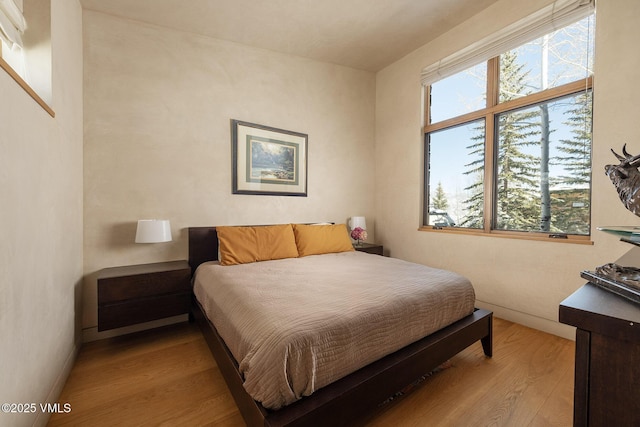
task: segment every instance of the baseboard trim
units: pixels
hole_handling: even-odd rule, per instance
[[[476,307],[492,311],[496,317],[500,318],[558,336],[564,338],[575,341],[575,327],[562,324],[558,322],[526,313],[514,310],[482,301],[476,300]]]
[[[65,361],[63,366],[50,391],[47,396],[46,401],[41,403],[46,404],[65,403],[67,402],[59,402],[59,398],[64,387],[75,363],[78,354],[82,343],[79,339],[73,346]],[[52,413],[37,411],[37,415],[32,425],[35,427],[46,426]]]

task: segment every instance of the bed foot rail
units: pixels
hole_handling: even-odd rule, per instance
[[[194,297],[193,302],[193,313],[214,356],[230,391],[247,425],[251,427],[323,427],[327,425],[338,426],[347,426],[376,410],[382,402],[394,393],[421,376],[435,368],[467,347],[480,340],[486,356],[491,357],[492,351],[492,312],[477,308],[472,314],[449,326],[425,338],[379,360],[327,386],[317,390],[314,394],[277,411],[268,411],[249,396],[244,389],[242,376],[232,355]]]

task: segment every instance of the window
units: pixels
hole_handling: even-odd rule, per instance
[[[432,229],[444,228],[484,233],[517,236],[521,235],[581,240],[587,240],[590,230],[592,85],[594,14],[431,84],[425,87],[425,205],[423,209],[423,226]]]
[[[52,101],[51,62],[51,13],[50,0],[0,0],[0,68],[5,70],[26,92],[52,116],[56,115],[49,105]]]
[[[12,0],[0,0],[0,58],[22,77],[24,74],[24,69],[23,51],[24,47],[23,36],[27,25],[22,10],[22,2],[18,5]]]

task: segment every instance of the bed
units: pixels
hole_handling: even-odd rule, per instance
[[[299,258],[284,254],[270,255],[256,262],[233,262],[231,267],[219,265],[231,259],[227,250],[220,256],[221,246],[228,246],[228,239],[243,240],[228,234],[228,227],[191,227],[189,231],[189,261],[194,277],[193,316],[198,323],[245,421],[249,426],[346,425],[376,410],[382,402],[473,343],[480,341],[486,356],[492,356],[492,313],[469,305],[470,296],[463,285],[452,285],[448,301],[432,301],[428,304],[453,306],[453,314],[435,315],[436,320],[417,318],[418,314],[392,307],[386,294],[380,293],[386,288],[406,297],[417,292],[413,283],[423,270],[437,283],[450,280],[459,281],[455,274],[401,261],[353,251],[313,254],[313,246],[304,248],[295,234]],[[323,318],[318,314],[324,310],[322,296],[330,287],[338,292],[340,303]],[[279,282],[299,282],[302,296],[289,293],[292,287],[271,279],[285,276],[290,278]],[[330,333],[316,331],[306,336],[305,328],[319,324],[333,328]],[[275,324],[290,329],[252,332],[246,324],[268,328]],[[362,325],[344,327],[343,317],[361,318]],[[268,351],[284,355],[284,362],[271,360]],[[285,311],[279,304],[287,305],[294,320],[279,315]],[[250,343],[259,337],[268,344],[260,348]],[[380,335],[384,335],[389,349],[380,349]],[[402,334],[384,329],[395,322]],[[292,342],[281,343],[272,336],[291,337]],[[322,271],[335,271],[334,278],[322,276]],[[404,275],[411,279],[406,284],[394,278]],[[363,292],[358,291],[369,282],[376,286]],[[321,227],[298,226],[317,233]],[[253,303],[251,292],[261,297],[261,302]],[[424,306],[416,309],[425,313],[435,308]],[[341,286],[335,277],[348,281],[349,286]],[[368,271],[375,272],[372,277],[357,277]],[[385,310],[393,316],[391,320],[382,316]],[[385,301],[378,310],[371,308],[381,301]],[[339,347],[329,340],[335,338],[342,343]],[[357,271],[353,278],[347,271],[352,268]],[[265,376],[270,369],[276,377]],[[415,303],[400,301],[409,307]],[[335,312],[342,312],[350,316],[339,316]],[[350,292],[357,296],[350,301]],[[308,352],[304,345],[314,348]],[[350,357],[359,354],[357,360]]]

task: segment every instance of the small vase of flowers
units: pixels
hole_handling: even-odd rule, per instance
[[[359,246],[361,245],[361,242],[367,239],[367,231],[360,227],[357,227],[352,230],[350,235],[352,239],[353,239],[357,241],[356,245]]]

